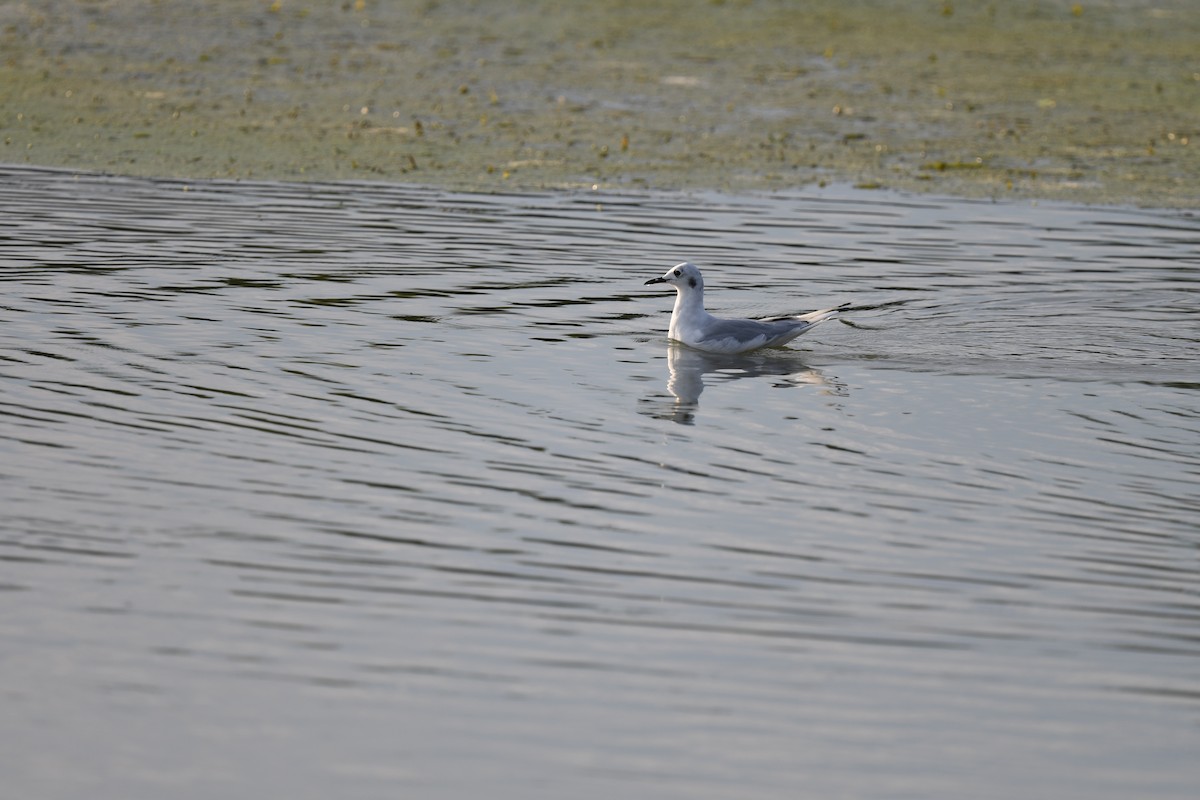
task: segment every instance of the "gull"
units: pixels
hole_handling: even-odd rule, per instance
[[[664,283],[672,285],[677,292],[668,333],[669,338],[704,352],[728,354],[742,353],[762,348],[781,346],[799,336],[821,322],[836,317],[842,306],[820,310],[797,316],[777,317],[758,320],[717,318],[706,312],[703,306],[704,283],[700,270],[691,263],[684,262],[674,266],[663,275],[646,281],[645,285]]]

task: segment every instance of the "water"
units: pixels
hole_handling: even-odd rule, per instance
[[[1192,798],[1200,743],[1200,220],[1186,212],[972,203],[831,188],[776,196],[555,194],[475,195],[399,186],[149,182],[7,168],[0,175],[0,502],[0,744],[5,790],[23,798],[125,797],[929,797]],[[852,302],[845,323],[827,323],[783,351],[716,358],[667,346],[671,295],[641,283],[683,258],[704,268],[714,314],[775,314]]]

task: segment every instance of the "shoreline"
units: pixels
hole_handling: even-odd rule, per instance
[[[598,186],[606,190],[777,191],[825,182],[964,197],[1200,209],[1200,21],[1185,2],[1069,4],[1019,3],[976,9],[949,4],[815,1],[807,4],[724,2],[701,7],[678,1],[565,7],[535,1],[504,8],[455,0],[438,3],[352,2],[321,8],[292,3],[115,3],[102,7],[52,0],[38,6],[0,9],[0,38],[5,56],[0,93],[0,162],[181,181],[220,178],[281,181],[387,181],[469,191],[515,191]]]

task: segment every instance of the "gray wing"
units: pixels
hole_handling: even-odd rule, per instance
[[[761,320],[713,318],[705,330],[705,337],[691,346],[714,353],[739,353],[764,347],[780,346],[794,339],[821,322],[836,317],[841,309],[846,308],[848,304],[824,309],[793,317],[778,317]]]
[[[705,338],[696,344],[714,352],[734,353],[784,343],[798,336],[813,324],[796,318],[761,321],[745,319],[718,319],[705,332]]]

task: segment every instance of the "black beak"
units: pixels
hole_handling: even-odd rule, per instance
[[[657,277],[646,281],[643,285],[650,285],[659,283],[663,283],[667,282],[665,278],[661,277]]]

